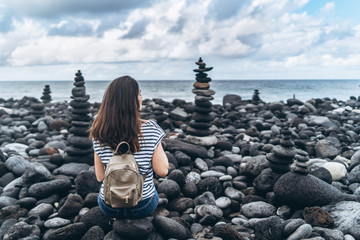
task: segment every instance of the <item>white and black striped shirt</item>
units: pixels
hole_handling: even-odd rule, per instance
[[[151,120],[149,120],[141,126],[141,129],[143,137],[140,142],[140,151],[133,154],[138,164],[139,170],[142,175],[147,174],[143,187],[143,199],[149,198],[153,196],[155,187],[153,180],[152,157],[154,152],[161,140],[165,135],[164,131],[162,129],[158,124]],[[94,150],[98,155],[105,166],[108,164],[109,160],[113,155],[113,154],[109,146],[101,146],[97,140],[93,140],[93,144]],[[104,199],[103,192],[103,184],[102,182],[99,193],[102,200]]]

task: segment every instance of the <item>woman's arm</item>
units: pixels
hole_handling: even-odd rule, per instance
[[[102,182],[104,179],[105,170],[104,169],[104,165],[101,160],[99,156],[98,156],[96,152],[94,152],[94,159],[95,173],[96,177],[99,182]]]
[[[153,171],[154,169],[155,173],[161,177],[165,177],[168,173],[168,166],[169,166],[167,157],[164,151],[161,143],[160,142],[154,152],[152,159]]]

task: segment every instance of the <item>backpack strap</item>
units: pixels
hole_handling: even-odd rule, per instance
[[[120,146],[123,144],[126,144],[128,148],[127,152],[125,153],[130,154],[131,153],[130,148],[130,146],[127,142],[124,141],[120,142],[117,146],[115,152],[114,150],[114,154],[119,155],[121,155],[121,153],[119,153]]]

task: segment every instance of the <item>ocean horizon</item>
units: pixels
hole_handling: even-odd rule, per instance
[[[294,98],[304,101],[314,98],[327,98],[345,101],[352,96],[357,98],[360,94],[360,79],[296,79],[288,80],[284,79],[270,80],[213,80],[210,83],[210,88],[216,92],[212,101],[215,104],[221,104],[224,96],[228,94],[235,94],[240,96],[244,99],[251,99],[255,89],[259,90],[261,99],[266,102],[286,101],[287,99]],[[0,81],[0,85],[1,91],[0,98],[7,100],[11,98],[16,99],[20,99],[26,96],[40,99],[45,85],[50,85],[52,102],[67,101],[71,101],[71,90],[74,86],[74,80],[38,81],[25,80],[23,81]],[[138,80],[144,99],[160,98],[166,101],[171,101],[175,99],[182,99],[188,102],[193,102],[195,94],[192,93],[194,80]],[[111,80],[85,80],[86,93],[90,96],[89,102],[101,102],[105,90]]]

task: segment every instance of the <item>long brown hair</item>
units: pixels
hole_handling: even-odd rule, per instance
[[[114,150],[119,142],[124,141],[129,143],[132,152],[136,152],[140,150],[140,142],[139,138],[141,135],[141,126],[139,108],[140,110],[140,104],[138,99],[139,89],[138,82],[129,76],[124,76],[114,79],[109,85],[106,90],[100,107],[97,116],[94,121],[90,130],[90,138],[97,140],[103,145],[108,145]]]

